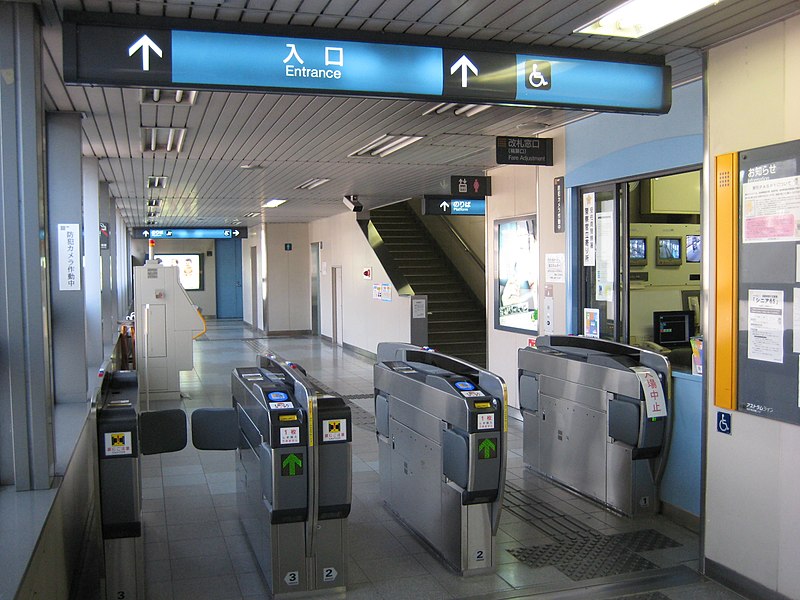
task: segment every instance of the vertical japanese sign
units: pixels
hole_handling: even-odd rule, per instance
[[[583,266],[595,266],[595,196],[594,192],[583,194],[583,211],[582,215],[583,233]]]
[[[667,417],[667,407],[666,400],[661,382],[655,372],[651,369],[643,367],[632,367],[640,381],[646,405],[646,414],[647,418]]]
[[[80,243],[80,229],[79,224],[58,224],[58,257],[59,291],[79,291],[81,288],[80,269],[81,264]]]

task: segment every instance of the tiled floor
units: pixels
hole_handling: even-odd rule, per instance
[[[465,578],[448,570],[384,508],[379,492],[377,443],[368,419],[353,419],[353,504],[349,520],[350,556],[346,598],[390,600],[456,598],[628,598],[632,600],[733,600],[741,597],[697,574],[698,536],[660,517],[633,520],[619,517],[531,473],[522,464],[522,423],[510,419],[508,467],[509,500],[518,506],[504,511],[498,536],[499,558],[496,574]],[[270,597],[237,519],[234,452],[197,451],[190,446],[181,452],[142,458],[142,476],[147,592],[148,600],[245,600]],[[267,349],[304,366],[310,376],[351,402],[361,417],[372,413],[372,362],[313,337],[261,339],[238,322],[210,321],[208,333],[194,344],[194,371],[182,374],[183,407],[188,412],[200,406],[230,406],[230,374],[233,367],[255,365],[257,354]],[[522,507],[531,503],[557,521],[567,520],[585,532],[577,546],[551,530],[545,535],[543,522],[524,520]],[[620,548],[616,540],[630,540],[622,534],[649,529],[648,542],[636,541],[636,548]]]

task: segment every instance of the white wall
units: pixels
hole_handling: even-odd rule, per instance
[[[373,284],[391,283],[362,232],[352,212],[335,216],[310,223],[309,244],[321,242],[320,261],[322,265],[320,277],[321,335],[332,338],[332,292],[331,267],[342,267],[343,327],[343,342],[375,354],[378,342],[386,341],[410,342],[410,298],[397,295],[397,290],[391,285],[391,303],[372,299]],[[373,280],[364,280],[362,273],[363,267],[372,267]]]
[[[156,245],[154,254],[187,253],[196,253],[203,254],[204,289],[197,291],[187,291],[188,295],[204,316],[216,316],[216,281],[214,239],[199,239],[177,240],[158,239]],[[143,261],[148,257],[148,240],[135,239],[131,241],[131,253]],[[210,251],[212,256],[205,255]]]
[[[486,234],[487,259],[486,270],[487,289],[486,293],[488,370],[500,375],[506,381],[510,405],[518,408],[517,349],[528,345],[529,335],[494,329],[495,283],[495,220],[519,216],[536,214],[540,249],[539,270],[541,277],[539,286],[540,334],[542,333],[542,310],[544,298],[545,253],[566,253],[566,233],[554,234],[554,178],[565,175],[565,132],[562,128],[549,132],[545,136],[554,138],[554,167],[503,166],[490,170],[487,174],[492,177],[492,196],[487,199]],[[566,289],[564,283],[554,283],[554,334],[564,333],[566,325]]]
[[[797,567],[800,554],[800,427],[781,423],[740,412],[733,414],[731,436],[716,433],[713,380],[713,348],[709,348],[708,364],[712,370],[707,378],[708,408],[705,538],[705,557],[787,597],[800,599],[800,571]],[[711,160],[718,155],[800,138],[800,77],[800,17],[796,17],[709,51],[707,78],[708,91],[708,145]],[[712,286],[710,292],[713,305],[715,291]],[[713,244],[705,247],[713,253]]]

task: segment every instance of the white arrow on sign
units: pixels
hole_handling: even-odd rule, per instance
[[[129,56],[133,56],[140,48],[142,52],[142,67],[144,71],[149,71],[150,67],[150,51],[152,50],[160,59],[163,55],[161,48],[150,38],[145,34],[131,46],[129,48]]]
[[[234,237],[238,237],[240,235],[240,231],[238,229],[234,229],[233,232],[232,231]]]
[[[149,232],[148,230],[144,230],[142,233],[143,237],[147,238],[148,236],[149,238]]]
[[[479,73],[477,68],[464,54],[451,66],[450,71],[451,75],[455,73],[459,69],[461,69],[461,79],[462,81],[461,86],[465,88],[467,87],[468,70],[472,72],[476,77]]]
[[[449,203],[446,202],[448,201],[442,201],[439,206],[444,211],[446,211],[449,207]]]

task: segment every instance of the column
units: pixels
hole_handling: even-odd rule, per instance
[[[52,393],[50,354],[46,341],[49,337],[48,299],[43,175],[40,52],[41,44],[40,31],[34,5],[0,2],[0,289],[0,436],[0,484],[14,484],[18,491],[49,488],[53,474]]]

